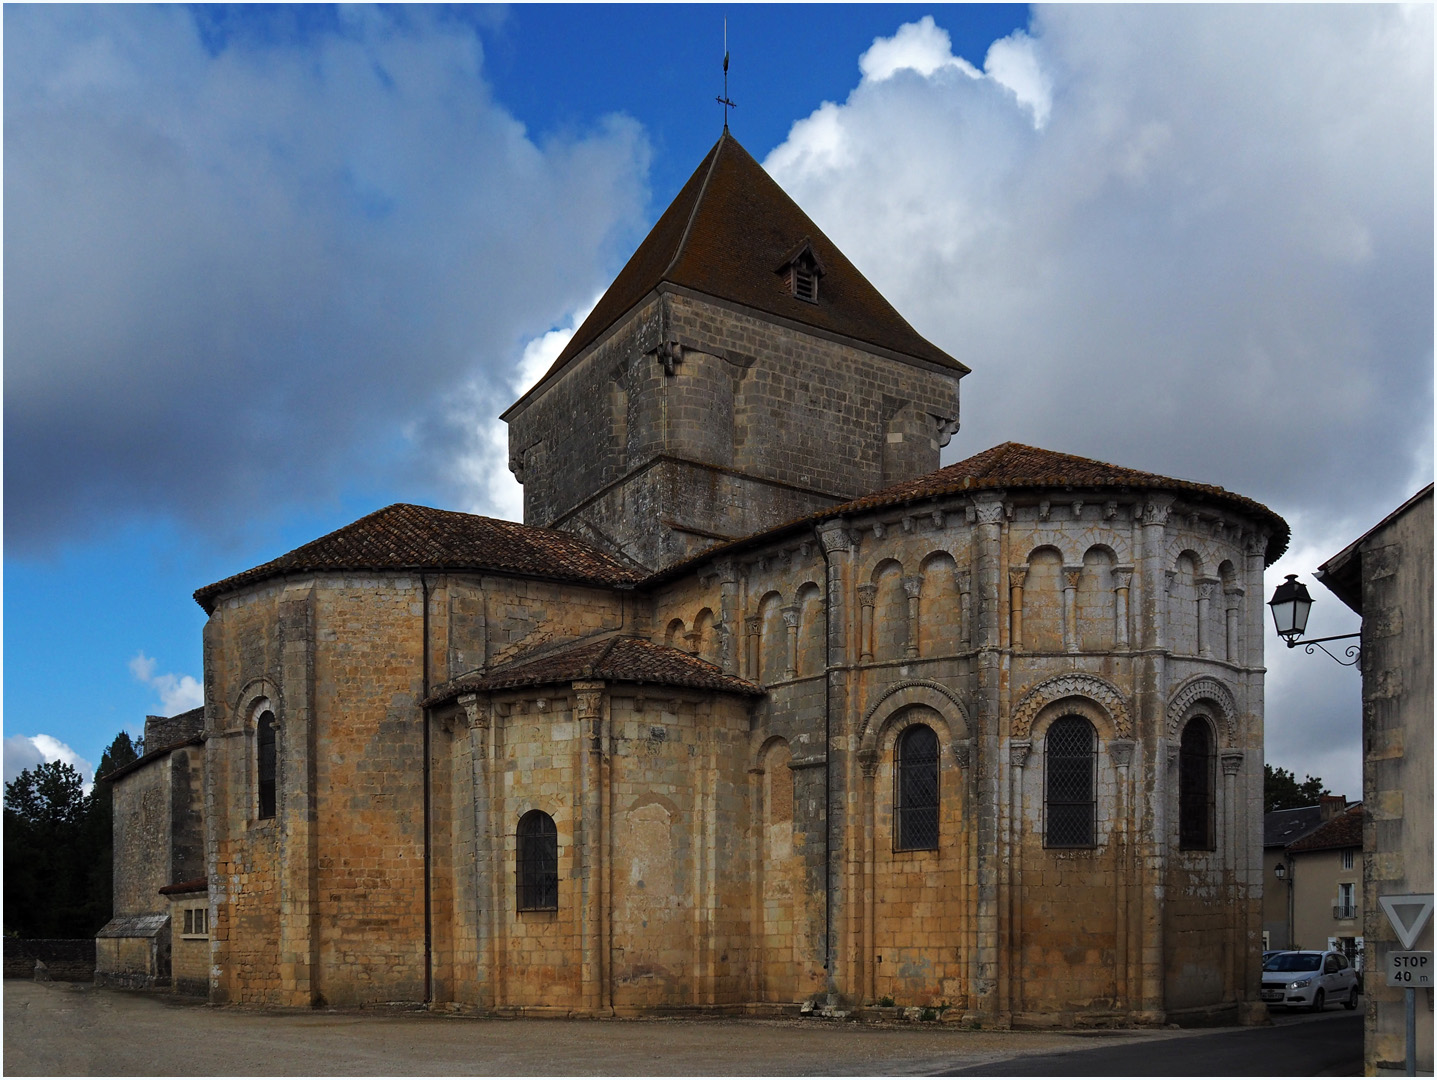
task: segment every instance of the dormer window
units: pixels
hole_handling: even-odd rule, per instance
[[[812,249],[811,243],[806,237],[784,261],[777,270],[785,276],[790,294],[797,299],[810,303],[817,304],[819,295],[819,281],[825,272],[824,268]]]

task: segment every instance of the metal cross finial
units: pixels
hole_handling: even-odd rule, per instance
[[[728,114],[729,110],[736,107],[736,103],[729,99],[727,87],[727,77],[729,65],[729,54],[727,48],[726,17],[724,23],[724,55],[723,59],[724,87],[723,96],[716,97],[716,101],[724,106],[724,132],[728,133]]]

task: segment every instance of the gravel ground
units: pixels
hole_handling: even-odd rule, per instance
[[[805,1019],[598,1020],[482,1019],[394,1009],[336,1010],[295,1012],[212,1006],[172,996],[97,989],[91,985],[4,981],[4,1074],[12,1075],[923,1075],[1031,1054],[1127,1042],[1162,1041],[1184,1035],[1173,1030],[1075,1033],[966,1031],[939,1025],[880,1025]]]

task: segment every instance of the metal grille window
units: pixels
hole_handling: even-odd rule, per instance
[[[1213,850],[1215,846],[1215,759],[1212,732],[1206,720],[1196,717],[1186,724],[1181,738],[1179,760],[1179,847],[1185,850]]]
[[[916,724],[903,731],[896,748],[895,791],[895,850],[936,850],[938,846],[939,780],[938,776],[939,746],[936,734],[926,725]]]
[[[272,712],[266,711],[260,717],[257,728],[258,818],[273,818],[276,813],[276,790],[277,764],[275,719]]]
[[[1096,826],[1096,734],[1091,724],[1081,717],[1070,716],[1059,719],[1049,728],[1045,743],[1046,788],[1045,795],[1046,822],[1045,845],[1049,847],[1090,847],[1095,844]]]
[[[558,854],[557,831],[554,821],[547,813],[534,809],[520,818],[517,831],[517,866],[518,910],[556,910],[558,906]]]

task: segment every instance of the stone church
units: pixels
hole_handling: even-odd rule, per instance
[[[941,469],[938,453],[958,426],[961,363],[920,336],[726,131],[544,377],[505,413],[525,524],[398,503],[194,595],[204,609],[204,711],[115,778],[117,905],[105,969],[144,952],[151,976],[205,988],[211,1001],[298,1006],[407,1001],[501,1013],[605,1015],[811,1002],[824,1009],[919,1005],[982,1026],[1146,1023],[1254,1016],[1259,971],[1264,567],[1285,549],[1288,526],[1263,505],[1220,488],[1008,442]]]

